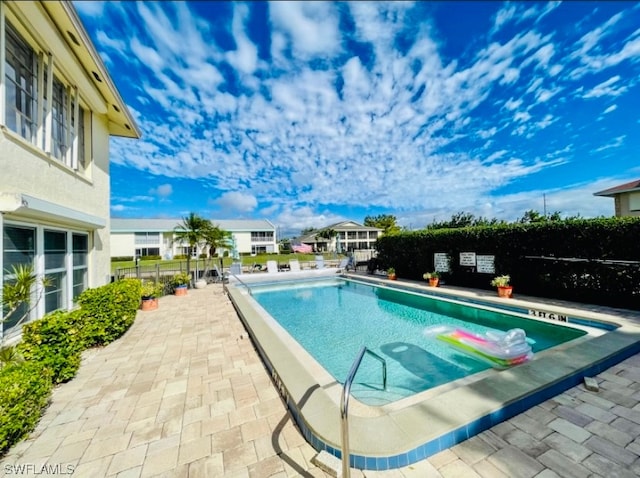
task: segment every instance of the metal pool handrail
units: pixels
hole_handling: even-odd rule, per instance
[[[252,292],[250,287],[243,281],[238,277],[238,275],[233,274],[232,276],[240,283],[244,286],[245,286],[250,295],[252,295]]]
[[[367,353],[382,363],[383,387],[386,391],[387,379],[386,360],[370,350],[364,345],[359,352],[351,368],[343,386],[343,391],[341,399],[340,411],[341,417],[342,443],[342,474],[343,478],[350,478],[349,450],[348,417],[348,405],[351,386],[365,353]]]

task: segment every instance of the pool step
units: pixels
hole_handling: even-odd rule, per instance
[[[312,463],[316,465],[316,466],[332,476],[338,478],[342,478],[342,463],[340,459],[324,450],[323,450],[312,458]]]

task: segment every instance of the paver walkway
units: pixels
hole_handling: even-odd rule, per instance
[[[202,290],[190,290],[188,297],[162,297],[158,311],[140,312],[133,327],[120,339],[104,348],[86,351],[77,377],[54,390],[51,403],[32,436],[15,446],[0,462],[2,476],[145,477],[329,477],[310,462],[316,451],[304,441],[288,414],[221,285],[211,285]],[[579,386],[458,445],[411,466],[384,472],[353,470],[352,477],[559,477],[640,477],[640,356],[635,356],[597,376],[601,391],[595,394]]]

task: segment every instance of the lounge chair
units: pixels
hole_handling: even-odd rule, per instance
[[[316,269],[324,269],[325,267],[324,257],[321,255],[316,255],[315,258]]]
[[[293,272],[299,272],[301,271],[300,264],[298,259],[293,259],[289,260],[290,271]]]
[[[343,258],[340,262],[338,266],[338,267],[341,271],[343,269],[348,270],[348,267],[350,262],[350,258],[346,257],[348,258]]]
[[[277,261],[273,260],[268,260],[266,263],[268,273],[277,273],[278,271],[278,266]]]
[[[237,263],[232,263],[230,267],[230,274],[233,275],[241,275],[242,273],[242,267],[241,263],[239,263],[235,262]]]

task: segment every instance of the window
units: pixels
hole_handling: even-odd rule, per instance
[[[75,303],[77,298],[88,286],[88,236],[85,234],[74,234],[72,235],[73,273],[73,302]]]
[[[155,245],[160,244],[160,233],[156,232],[135,232],[135,245]]]
[[[44,299],[45,309],[45,314],[65,307],[66,285],[66,279],[67,275],[65,266],[65,262],[67,250],[66,243],[66,232],[44,230],[44,250],[45,276],[49,279],[50,283],[45,289]]]
[[[136,257],[157,256],[161,255],[160,254],[160,249],[158,248],[136,248],[135,251]]]
[[[15,132],[30,142],[35,144],[37,128],[36,108],[37,100],[37,58],[34,52],[20,37],[10,24],[6,23],[6,58],[5,63],[6,115],[5,122],[8,128]]]
[[[378,235],[378,231],[369,231],[369,238],[372,239],[377,239]]]
[[[21,265],[33,265],[36,251],[35,243],[35,229],[26,227],[17,227],[6,225],[4,228],[3,239],[3,265],[5,269],[3,279],[4,282],[10,282],[13,278],[10,273],[14,267]],[[27,304],[23,304],[20,308],[16,310],[6,322],[0,324],[1,330],[8,330],[15,326],[18,321],[28,312]],[[3,317],[7,311],[3,310]]]
[[[2,120],[8,128],[71,168],[84,172],[87,167],[87,148],[90,144],[90,137],[85,136],[91,129],[85,127],[85,117],[92,118],[80,107],[77,89],[57,77],[48,68],[43,55],[38,55],[9,23],[5,22],[6,27],[5,72],[5,116]],[[47,97],[51,87],[51,98]],[[49,114],[51,121],[49,125]]]
[[[251,232],[251,241],[254,242],[268,242],[273,241],[274,235],[273,231],[260,231],[256,232]]]
[[[629,210],[632,211],[640,211],[640,192],[633,192],[629,194]]]
[[[53,91],[51,108],[52,120],[52,130],[51,134],[52,138],[52,155],[60,160],[64,160],[67,155],[69,135],[69,129],[70,117],[68,107],[68,94],[65,86],[55,76],[53,79]]]
[[[355,231],[349,231],[347,234],[347,239],[350,240],[355,240],[357,235]]]

